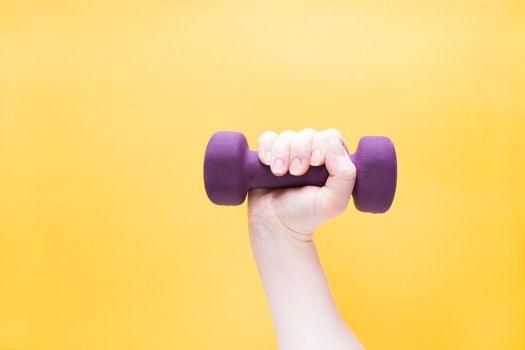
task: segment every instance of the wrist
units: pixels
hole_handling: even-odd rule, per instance
[[[292,243],[301,245],[310,243],[312,245],[313,232],[299,232],[287,227],[274,211],[272,208],[268,208],[264,213],[256,212],[250,210],[248,214],[248,222],[250,238],[253,240],[274,241],[272,242],[286,241]]]

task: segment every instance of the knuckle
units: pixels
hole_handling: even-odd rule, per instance
[[[287,142],[293,137],[295,133],[293,131],[289,130],[286,130],[277,135],[276,140],[276,141],[281,142]]]
[[[301,130],[298,133],[302,135],[312,135],[317,133],[317,131],[315,129],[311,128],[305,128]]]
[[[335,136],[340,137],[342,137],[340,132],[337,129],[333,128],[330,128],[326,129],[321,132],[322,136],[324,139],[328,139]]]
[[[351,181],[356,179],[356,169],[354,168],[349,168],[342,170],[340,174],[341,178]]]
[[[275,131],[273,131],[269,130],[262,133],[259,137],[259,143],[265,143],[270,141],[277,135]]]
[[[314,135],[312,140],[312,144],[317,146],[317,145],[321,144],[323,140],[323,136],[321,132],[319,132]]]
[[[338,129],[333,128],[329,128],[325,130],[326,133],[334,135],[341,135],[341,134]]]
[[[262,138],[267,137],[272,137],[276,135],[277,133],[275,131],[271,130],[267,130],[262,133],[260,137]]]
[[[301,137],[297,135],[297,136],[292,139],[291,143],[291,147],[296,148],[306,148],[308,145],[308,139],[304,137]]]

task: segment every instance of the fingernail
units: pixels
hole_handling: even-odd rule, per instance
[[[275,159],[272,165],[272,171],[275,173],[283,173],[284,171],[284,163],[283,159],[279,158]]]
[[[312,153],[311,160],[311,164],[314,165],[318,165],[321,161],[321,150],[319,149],[315,149]]]
[[[265,163],[268,165],[270,165],[271,159],[271,154],[270,150],[267,150],[265,153]]]
[[[330,146],[333,153],[338,156],[343,156],[347,153],[346,152],[341,142],[341,141],[336,138],[332,138],[330,141]]]
[[[290,168],[290,173],[293,175],[299,174],[301,172],[302,168],[302,162],[300,159],[296,158],[294,158],[291,163]]]

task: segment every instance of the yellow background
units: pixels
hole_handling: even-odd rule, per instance
[[[525,158],[525,1],[128,1],[0,1],[0,349],[276,349],[271,320],[247,239],[245,207],[216,207],[207,200],[202,183],[203,152],[210,134],[220,129],[244,131],[253,147],[259,134],[266,129],[339,128],[354,149],[359,136],[370,134],[390,135],[396,145],[399,161],[398,190],[394,205],[387,215],[367,215],[350,208],[345,214],[322,227],[316,235],[319,252],[337,304],[345,320],[369,349],[523,349]]]

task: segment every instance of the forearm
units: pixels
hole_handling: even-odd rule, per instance
[[[272,229],[266,225],[252,224],[250,228],[250,239],[253,252],[270,308],[279,346],[283,350],[308,349],[362,349],[361,345],[348,329],[342,320],[336,308],[330,293],[313,241],[309,240],[303,240],[293,237],[284,229]]]

